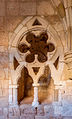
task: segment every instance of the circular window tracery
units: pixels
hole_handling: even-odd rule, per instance
[[[19,44],[18,46],[18,50],[22,53],[26,53],[29,49],[29,47],[25,44]]]
[[[46,31],[45,33],[44,31],[39,34],[41,35],[35,35],[34,33],[30,32],[27,33],[25,37],[25,40],[31,45],[29,46],[27,45],[23,42],[20,43],[19,41],[18,48],[18,49],[22,54],[27,52],[28,51],[31,53],[27,55],[25,59],[26,61],[26,62],[30,63],[34,61],[35,60],[35,56],[37,53],[38,57],[38,61],[42,63],[47,61],[48,60],[47,57],[47,53],[49,52],[53,52],[55,49],[55,45],[54,44],[50,42],[51,43],[47,43],[48,39],[48,35]]]

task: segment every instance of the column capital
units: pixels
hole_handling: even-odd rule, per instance
[[[12,84],[14,85],[9,85],[9,88],[18,88],[18,85],[16,84]]]
[[[37,87],[41,85],[38,83],[34,83],[33,84],[32,83],[33,87]]]

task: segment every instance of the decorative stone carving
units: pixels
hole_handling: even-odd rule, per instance
[[[10,40],[11,40],[9,44],[10,62],[11,76],[11,80],[12,84],[10,85],[17,85],[18,79],[19,79],[21,75],[21,71],[24,66],[28,69],[29,74],[32,78],[33,80],[33,84],[35,92],[34,97],[34,101],[32,101],[36,103],[33,104],[35,107],[38,106],[38,90],[39,82],[38,84],[39,79],[42,75],[44,73],[45,67],[46,66],[48,65],[51,71],[51,77],[53,78],[54,82],[54,84],[58,84],[60,80],[61,75],[63,68],[63,63],[61,62],[63,59],[63,50],[61,42],[59,37],[56,32],[52,27],[53,26],[48,25],[48,24],[43,18],[39,17],[30,17],[30,20],[29,17],[27,21],[27,19],[21,23],[21,27],[19,26],[18,29],[16,29],[14,34],[12,36]],[[14,72],[13,60],[15,56],[19,64]],[[59,55],[59,62],[58,69],[55,68],[54,64]],[[33,25],[33,24],[36,18],[39,21],[35,21],[41,23],[37,25]],[[14,95],[10,95],[11,97],[15,99]],[[37,101],[36,99],[37,97]],[[16,101],[15,103],[17,103]],[[20,27],[20,30],[19,28]],[[17,94],[16,95],[17,97]]]

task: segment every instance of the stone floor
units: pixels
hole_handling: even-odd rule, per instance
[[[34,108],[30,105],[32,104],[23,104],[19,106],[15,107],[10,107],[0,108],[0,119],[72,119],[72,111],[71,113],[72,109],[71,107],[71,110],[68,110],[68,108],[63,110],[62,109],[60,106],[62,106],[57,104],[53,103],[55,104],[45,105],[39,105],[39,107],[38,108]],[[67,112],[64,112],[65,111]]]

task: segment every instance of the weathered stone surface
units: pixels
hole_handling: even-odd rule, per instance
[[[19,108],[13,108],[14,114],[14,116],[20,116],[20,112]]]
[[[36,13],[36,2],[23,2],[25,3],[20,3],[20,15],[24,16],[25,15],[35,15]]]
[[[64,18],[66,16],[65,9],[65,8],[62,2],[57,6],[57,10],[59,14],[61,17],[62,18]]]
[[[8,46],[8,33],[6,32],[0,32],[0,45],[7,46]]]
[[[29,105],[22,105],[21,107],[20,105],[21,115],[26,114],[36,114],[36,110],[31,107],[33,106]]]
[[[4,108],[3,110],[3,114],[5,119],[8,119],[8,108]]]
[[[62,26],[61,22],[57,22],[57,23],[52,26],[57,30],[55,31],[63,31],[63,24]]]
[[[60,115],[61,115],[63,111],[63,106],[59,103],[55,102],[53,103],[53,107],[54,115],[57,115],[55,116]]]
[[[65,8],[71,7],[72,5],[72,1],[70,0],[64,0],[64,4]]]
[[[38,106],[37,111],[37,115],[38,115],[41,116],[39,115],[43,116],[44,114],[44,108],[41,104],[41,106]]]
[[[5,68],[8,68],[8,52],[1,52],[0,55],[0,61],[1,65]]]
[[[0,16],[5,16],[5,2],[3,1],[2,3],[0,0],[0,10],[1,8],[0,12]]]
[[[59,22],[60,22],[59,16],[54,14],[55,15],[47,15],[46,18],[49,23],[53,25]]]
[[[35,116],[35,119],[49,119],[49,117],[47,116]]]
[[[10,116],[9,119],[20,119],[20,117],[16,116]]]
[[[5,31],[5,28],[4,17],[0,17],[0,31]]]
[[[54,14],[54,10],[51,4],[49,3],[51,2],[44,0],[46,1],[42,0],[40,1],[38,1],[37,4],[37,15],[45,15],[45,16],[49,15],[53,15]]]
[[[63,119],[72,119],[72,117],[70,116],[65,116],[67,117],[63,117]]]
[[[51,104],[49,105],[44,106],[44,109],[45,115],[50,116],[52,116],[54,114],[54,110],[52,105]]]
[[[23,115],[19,118],[22,119],[34,119],[34,115],[28,115],[30,114],[26,115]]]
[[[6,28],[8,32],[12,32],[19,24],[24,18],[25,17],[20,16],[8,16],[5,18],[5,22]]]
[[[1,83],[2,83],[1,87],[3,87],[3,81],[5,78],[5,74],[3,69],[4,68],[0,66],[0,73],[1,71],[0,76],[0,80],[2,80]]]
[[[71,47],[72,27],[72,0],[63,0],[61,3],[61,0],[0,0],[0,119],[25,119],[32,119],[36,115],[35,119],[61,119],[61,117],[54,117],[53,113],[54,114],[63,115],[63,119],[71,119],[72,113],[72,105],[69,104],[70,103],[72,104],[72,81],[71,83],[72,77],[72,52],[70,52],[72,45]],[[41,32],[40,33],[45,30],[47,32],[49,32],[48,41],[48,42],[52,42],[55,46],[55,52],[53,52],[58,54],[53,54],[54,58],[55,59],[51,59],[52,63],[48,60],[49,66],[51,65],[52,66],[58,56],[60,57],[58,66],[63,66],[64,62],[65,64],[63,68],[61,67],[56,71],[55,67],[51,67],[51,77],[50,81],[54,81],[46,85],[46,87],[37,87],[39,88],[38,93],[39,100],[41,103],[50,103],[54,101],[54,96],[55,82],[57,85],[57,80],[55,81],[56,77],[58,80],[58,86],[62,85],[61,94],[61,96],[59,91],[60,87],[58,87],[57,92],[58,96],[57,100],[58,102],[61,98],[62,101],[67,101],[68,103],[67,105],[62,103],[64,105],[54,105],[53,109],[51,104],[44,108],[40,106],[36,109],[33,109],[31,105],[26,105],[20,106],[20,110],[17,108],[12,107],[12,108],[7,109],[3,109],[3,107],[7,107],[9,104],[9,84],[16,84],[22,70],[14,70],[13,58],[12,53],[9,58],[9,56],[10,50],[9,48],[10,46],[16,49],[11,51],[14,55],[15,52],[15,56],[20,64],[27,65],[25,64],[23,59],[21,63],[21,60],[23,56],[24,60],[25,58],[23,54],[21,58],[20,58],[18,49],[17,48],[18,43],[25,31],[26,33],[28,29],[30,32],[32,28],[32,31],[34,27],[35,28],[33,32],[37,35],[38,34],[39,36],[39,31],[35,31],[41,28]],[[12,89],[10,93],[12,98],[12,101],[17,101],[17,96],[15,95],[19,94],[15,92],[18,90]],[[37,18],[41,23],[40,25],[36,24],[35,26],[31,26]],[[29,103],[28,101],[32,101],[30,103],[34,100],[32,96],[30,100],[28,96],[27,99],[24,103]],[[33,94],[33,88],[32,91],[29,89],[28,94],[29,95]],[[21,87],[20,93],[24,93],[24,91]],[[61,59],[62,58],[64,54],[66,55],[65,58]],[[64,79],[65,85],[66,86],[63,86],[63,81]],[[62,80],[61,84],[59,84],[59,80]],[[60,74],[61,69],[62,70],[62,74],[60,76]],[[24,88],[24,84],[22,81],[22,85]],[[18,88],[13,85],[13,87],[12,88]],[[24,20],[27,16],[29,17],[25,20]],[[13,96],[13,90],[15,90],[14,94]],[[67,50],[68,54],[65,54]],[[12,75],[11,72],[10,67],[12,70]],[[10,42],[10,41],[12,38],[12,42]],[[25,40],[24,38],[23,42],[23,44]],[[48,54],[48,59],[50,58]],[[9,64],[9,60],[10,62],[12,64]],[[43,27],[42,24],[41,26],[43,20]],[[54,37],[52,39],[51,35],[52,36]],[[14,39],[16,41],[14,42],[13,41]],[[63,49],[63,52],[60,51]],[[32,18],[34,18],[33,20],[32,22]],[[60,47],[60,49],[56,49]],[[50,56],[52,56],[51,52]],[[54,78],[52,77],[54,74]],[[65,81],[68,80],[69,82]],[[22,30],[21,31],[21,32],[18,31]],[[16,37],[16,40],[14,38]],[[38,15],[37,17],[35,16]],[[11,34],[10,36],[8,35]],[[18,37],[18,42],[17,40]],[[28,86],[26,87],[29,88]]]
[[[8,88],[3,88],[3,96],[6,96],[4,97],[8,96]]]
[[[60,0],[54,0],[55,5],[57,6],[62,2]]]
[[[12,116],[14,116],[13,108],[11,108],[13,107],[9,108],[9,117]]]
[[[19,3],[17,2],[7,2],[7,15],[10,16],[18,16],[19,12]]]

